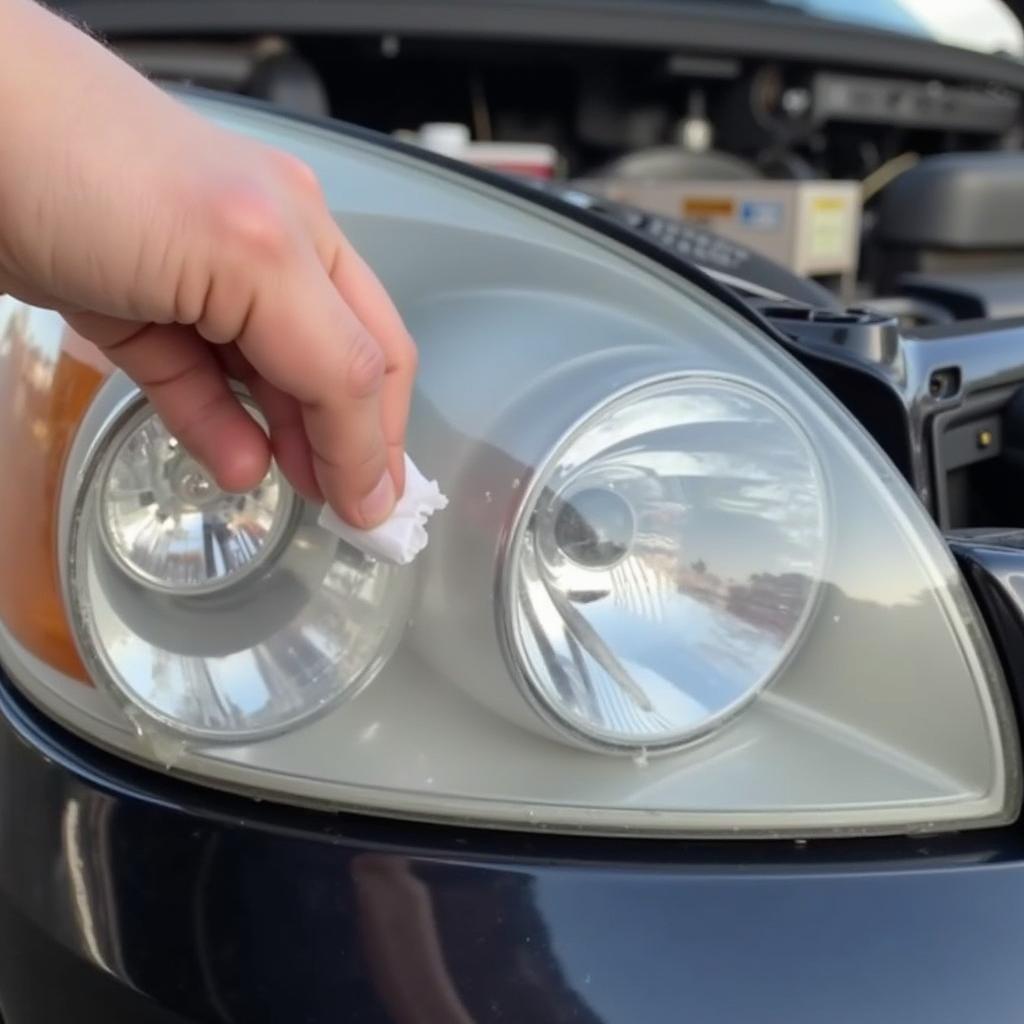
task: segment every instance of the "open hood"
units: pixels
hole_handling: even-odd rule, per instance
[[[941,34],[925,30],[903,34],[884,19],[885,31],[853,0],[808,0],[807,4],[711,2],[707,0],[346,0],[247,0],[60,0],[54,3],[108,37],[185,35],[200,33],[339,33],[372,35],[395,33],[410,37],[519,41],[528,43],[648,49],[684,49],[689,52],[851,65],[952,80],[993,83],[1024,90],[1024,62],[959,46],[962,37],[953,27]],[[921,20],[918,8],[934,19],[929,0],[901,0],[900,7],[913,5],[915,20]],[[1001,6],[1003,0],[970,0],[963,9],[979,4]],[[884,0],[879,8],[896,7],[896,0]],[[1018,12],[1024,9],[1024,0],[1011,0]],[[822,18],[830,19],[824,32]]]

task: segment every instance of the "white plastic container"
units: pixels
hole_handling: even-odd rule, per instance
[[[546,179],[554,177],[558,164],[558,153],[554,147],[545,143],[481,142],[473,141],[470,130],[465,124],[438,122],[425,124],[420,128],[417,139],[423,147],[452,158],[461,160],[479,167],[508,174]]]

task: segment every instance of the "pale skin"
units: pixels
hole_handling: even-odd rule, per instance
[[[313,501],[326,501],[351,524],[368,529],[387,518],[403,488],[405,432],[416,364],[416,349],[387,293],[332,219],[313,171],[293,157],[214,126],[171,98],[88,36],[29,0],[0,0],[0,293],[58,311],[144,390],[169,428],[226,490],[242,491],[257,485],[273,456],[296,490]],[[243,382],[261,408],[269,426],[269,438],[239,404],[229,380]]]

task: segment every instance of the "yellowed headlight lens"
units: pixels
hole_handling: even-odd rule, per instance
[[[0,296],[0,474],[6,499],[0,502],[0,621],[26,650],[58,671],[86,683],[88,676],[79,658],[62,600],[57,561],[56,519],[63,465],[82,416],[109,370],[91,346],[67,327],[55,313],[27,307],[5,296]]]

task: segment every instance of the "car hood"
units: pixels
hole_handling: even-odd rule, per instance
[[[523,0],[292,0],[287,4],[271,0],[58,0],[51,6],[60,7],[111,38],[133,35],[160,36],[205,33],[296,32],[394,33],[435,38],[508,40],[529,44],[604,46],[645,49],[685,47],[689,51],[855,65],[956,80],[995,83],[1024,90],[1024,62],[860,24],[830,20],[824,32],[822,18],[786,5],[716,3],[709,0]],[[1024,0],[1015,0],[1015,6],[1024,11]]]

